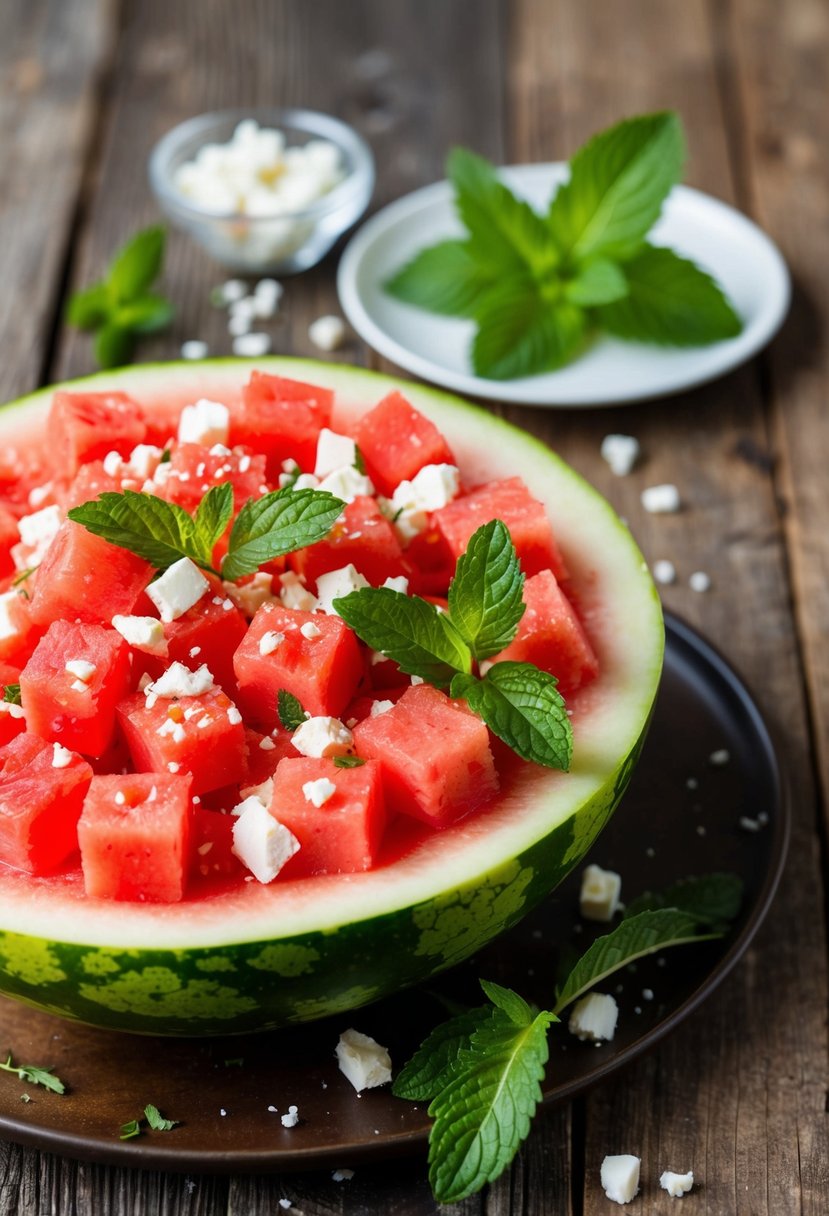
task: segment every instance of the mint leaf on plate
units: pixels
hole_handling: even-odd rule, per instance
[[[502,281],[480,297],[475,313],[478,329],[472,343],[471,360],[476,374],[490,379],[507,380],[554,370],[569,362],[580,349],[586,335],[586,318],[583,310],[563,299],[547,301],[536,284],[529,276],[517,274]]]
[[[739,913],[742,901],[744,885],[740,877],[732,872],[717,872],[703,876],[686,878],[658,892],[649,891],[628,902],[624,912],[625,920],[643,911],[674,908],[694,917],[699,923],[716,928],[726,927]]]
[[[468,241],[448,240],[423,250],[393,275],[384,285],[387,291],[400,300],[440,315],[472,317],[480,294],[493,285],[495,278],[493,273],[480,266],[471,252]]]
[[[164,1131],[168,1131],[179,1125],[179,1121],[168,1119],[163,1117],[157,1107],[152,1104],[147,1104],[144,1109],[144,1114],[150,1127],[154,1130]]]
[[[733,337],[741,332],[742,324],[737,314],[713,278],[690,261],[665,248],[647,245],[625,263],[624,270],[629,290],[625,297],[597,308],[595,315],[598,322],[606,331],[624,339],[682,347],[701,345]]]
[[[604,258],[598,258],[582,266],[576,275],[565,284],[564,295],[569,302],[579,307],[587,308],[614,302],[625,297],[629,290],[627,280],[621,267],[614,262]]]
[[[448,603],[451,620],[468,644],[475,658],[480,662],[503,650],[513,639],[525,609],[522,593],[525,580],[508,529],[502,521],[494,520],[475,531],[458,563],[448,594]]]
[[[468,1045],[470,1037],[480,1026],[491,1020],[495,1011],[491,1006],[481,1006],[466,1011],[440,1024],[431,1032],[394,1080],[392,1090],[395,1096],[414,1101],[429,1101],[440,1093],[456,1066],[459,1052]]]
[[[9,1053],[5,1062],[0,1061],[0,1070],[16,1074],[23,1081],[38,1085],[58,1094],[64,1094],[66,1088],[64,1083],[54,1073],[52,1069],[29,1065],[18,1066],[13,1063],[12,1057]]]
[[[456,675],[451,684],[451,696],[466,700],[471,710],[482,718],[494,733],[523,758],[544,766],[567,771],[570,765],[573,744],[572,727],[554,677],[530,664],[506,661],[493,665],[481,680],[466,674]]]
[[[341,617],[368,646],[396,662],[406,674],[418,676],[439,687],[448,685],[457,672],[471,670],[472,656],[468,646],[448,617],[428,601],[385,588],[362,588],[334,601],[334,608]]]
[[[344,509],[345,503],[328,492],[309,489],[296,490],[290,486],[269,493],[258,499],[249,499],[238,515],[230,535],[228,552],[222,563],[222,577],[233,581],[258,570],[261,565],[275,558],[318,542],[326,536]]]

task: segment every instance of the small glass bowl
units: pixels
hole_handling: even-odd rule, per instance
[[[366,210],[373,191],[375,175],[373,154],[368,144],[352,127],[330,116],[301,108],[228,110],[203,114],[181,123],[166,134],[155,146],[149,158],[149,180],[164,213],[208,252],[216,261],[241,274],[296,273],[315,265]],[[216,213],[177,191],[173,179],[180,165],[192,160],[204,144],[229,142],[238,123],[252,118],[261,126],[282,131],[288,147],[302,146],[314,138],[329,141],[339,149],[344,176],[331,190],[302,210],[270,216],[252,216],[241,213]]]

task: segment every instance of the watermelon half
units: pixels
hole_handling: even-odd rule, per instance
[[[291,359],[262,359],[255,367],[335,390],[334,425],[352,422],[392,390],[399,389],[445,433],[468,484],[519,474],[545,504],[572,578],[571,587],[600,662],[600,676],[573,699],[574,759],[568,774],[520,764],[508,774],[499,799],[481,812],[426,837],[375,871],[262,884],[251,882],[164,906],[99,900],[85,896],[79,871],[40,879],[8,870],[0,873],[0,991],[48,1011],[102,1027],[157,1034],[191,1035],[254,1031],[315,1019],[354,1008],[429,977],[468,957],[527,913],[581,860],[621,799],[639,753],[657,690],[663,654],[663,627],[659,601],[645,563],[628,530],[601,496],[541,442],[455,397],[357,369]],[[240,359],[136,367],[75,382],[72,388],[125,390],[159,418],[201,397],[232,402],[254,366]],[[5,449],[46,442],[42,431],[54,389],[48,388],[13,403],[0,411],[0,441]]]

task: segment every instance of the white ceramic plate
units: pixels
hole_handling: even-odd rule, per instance
[[[757,226],[731,207],[699,191],[678,185],[671,193],[651,237],[656,244],[667,245],[691,259],[715,276],[743,319],[744,329],[736,338],[700,348],[667,348],[600,337],[581,358],[559,371],[507,381],[487,380],[474,375],[467,353],[474,330],[473,322],[433,315],[397,301],[383,290],[382,283],[421,249],[440,240],[463,235],[464,229],[455,215],[450,184],[444,181],[417,191],[384,208],[358,231],[344,252],[338,271],[338,290],[342,309],[354,329],[379,353],[420,378],[477,397],[542,406],[595,406],[620,404],[672,394],[716,378],[748,359],[767,343],[782,323],[790,298],[789,274],[778,248]],[[539,164],[504,168],[504,182],[538,208],[545,208],[556,186],[567,176],[565,164]]]

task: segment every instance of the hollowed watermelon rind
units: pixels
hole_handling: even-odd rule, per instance
[[[576,751],[571,775],[539,770],[509,794],[502,812],[441,833],[414,863],[306,887],[247,889],[235,903],[210,909],[192,902],[161,909],[82,900],[59,889],[0,878],[0,990],[23,1001],[82,1022],[135,1032],[190,1035],[255,1031],[342,1012],[427,978],[471,955],[529,911],[581,860],[618,804],[638,756],[661,671],[663,635],[658,597],[635,543],[607,504],[540,442],[453,397],[360,371],[294,360],[256,360],[256,367],[335,388],[354,409],[368,408],[395,386],[443,428],[472,480],[518,472],[545,501],[575,577],[603,669],[595,689],[575,712]],[[241,386],[253,365],[230,360],[133,368],[86,379],[75,386],[124,388],[143,403],[154,396],[192,400]],[[44,418],[52,388],[8,407],[0,417],[0,438],[30,432],[35,417]]]

